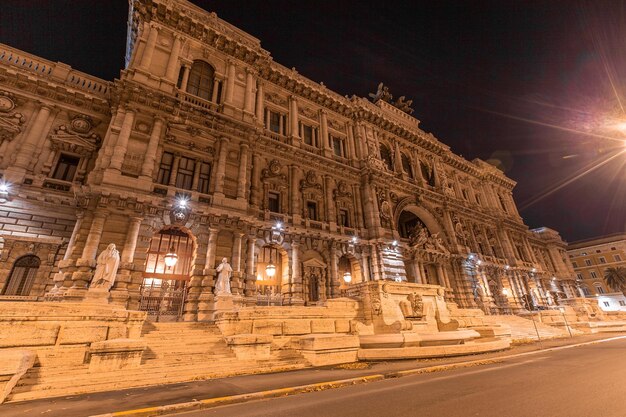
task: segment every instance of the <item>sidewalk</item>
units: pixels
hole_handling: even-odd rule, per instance
[[[476,361],[489,361],[540,350],[539,342],[516,346],[504,351],[475,355],[448,358],[361,363],[330,367],[306,369],[281,373],[251,375],[147,387],[38,400],[0,405],[0,414],[4,417],[26,416],[65,417],[82,417],[175,404],[202,401],[204,407],[221,404],[244,401],[253,398],[262,398],[328,388],[401,376],[428,370],[426,368],[449,365],[467,366]],[[542,341],[543,349],[547,349],[596,341],[618,337],[626,337],[626,333],[605,333]],[[150,415],[147,409],[145,414],[134,412],[125,415]],[[255,395],[242,395],[273,390]],[[445,370],[434,368],[427,371]]]

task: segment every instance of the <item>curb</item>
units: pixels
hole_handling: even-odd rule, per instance
[[[394,371],[382,374],[376,374],[346,379],[283,388],[236,395],[212,398],[180,403],[94,415],[89,417],[145,417],[160,416],[178,412],[207,409],[219,406],[246,402],[255,400],[273,398],[342,387],[356,385],[388,379],[421,374],[458,369],[475,366],[499,363],[507,359],[601,343],[622,339],[626,338],[626,336],[618,336],[609,338],[530,351],[488,359],[484,359],[418,368],[400,371]]]

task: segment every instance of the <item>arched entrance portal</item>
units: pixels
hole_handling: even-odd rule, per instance
[[[187,285],[190,278],[193,262],[193,256],[195,247],[192,237],[182,229],[176,228],[167,228],[156,233],[151,240],[148,251],[141,289],[140,310],[148,312],[149,317],[157,321],[171,319],[177,320],[182,314],[187,291]]]
[[[256,278],[257,300],[257,305],[282,305],[281,287],[283,279],[284,272],[288,270],[288,257],[283,248],[277,246],[267,245],[261,248],[257,256],[256,269],[257,267]]]

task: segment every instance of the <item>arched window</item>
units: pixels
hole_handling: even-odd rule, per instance
[[[209,101],[212,99],[214,79],[214,68],[206,62],[197,60],[192,64],[187,85],[187,92],[194,95]]]
[[[386,145],[382,144],[380,146],[380,156],[382,160],[390,171],[393,171],[393,163],[390,149]]]
[[[10,295],[25,296],[29,295],[31,289],[35,279],[37,271],[40,265],[40,260],[37,256],[31,255],[27,255],[16,260],[13,267],[10,275],[6,283],[2,292],[2,295]]]
[[[402,153],[401,157],[402,163],[402,167],[404,171],[410,179],[413,179],[414,177],[413,171],[410,159],[406,154]]]

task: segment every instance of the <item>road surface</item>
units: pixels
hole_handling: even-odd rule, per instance
[[[493,417],[520,417],[535,416],[564,417],[626,417],[626,339],[508,359],[497,363],[449,371],[410,376],[348,387],[273,399],[263,400],[199,411],[176,414],[181,417],[236,417],[309,417],[359,417],[376,416],[463,417],[470,416]]]

